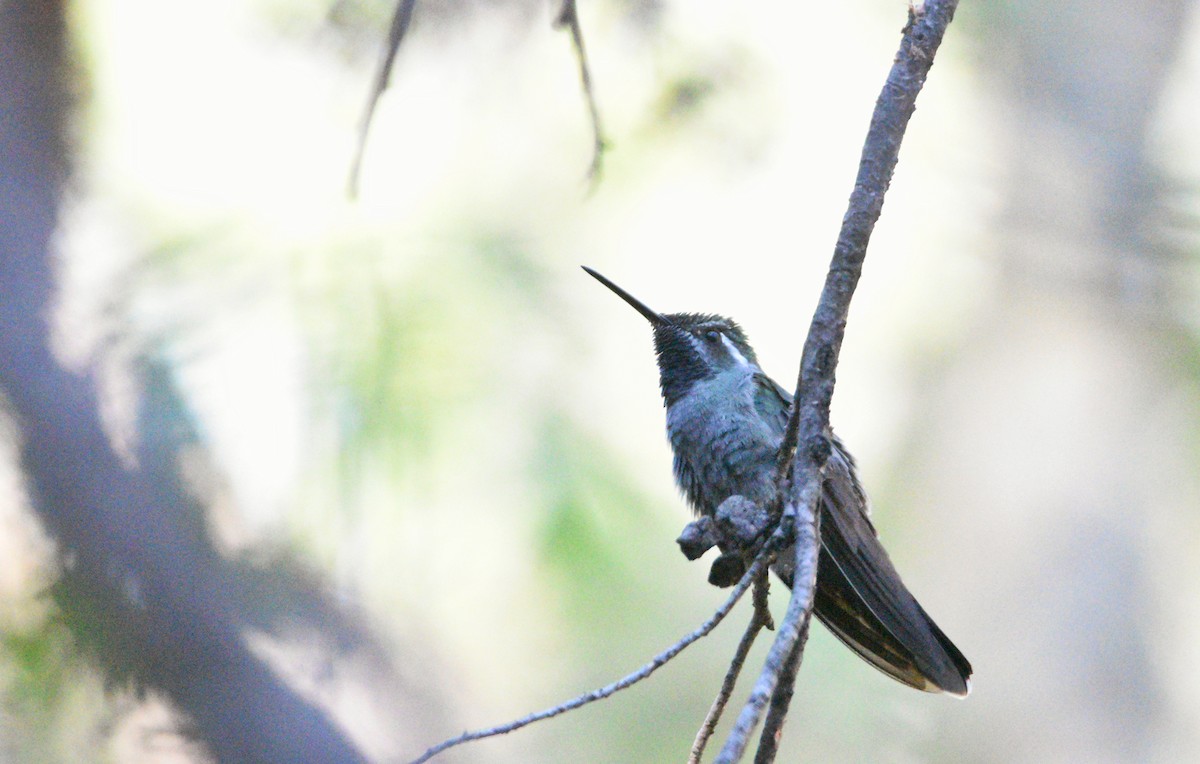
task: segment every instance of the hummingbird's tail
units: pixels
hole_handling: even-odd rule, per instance
[[[874,611],[829,553],[823,549],[820,558],[815,613],[831,632],[861,657],[882,672],[907,685],[928,692],[943,692],[962,697],[969,693],[972,667],[965,657],[941,630],[906,589],[899,593],[907,602],[893,602],[900,607],[885,608],[883,616]]]
[[[821,512],[821,552],[819,556],[815,614],[839,639],[870,664],[904,684],[928,692],[943,692],[962,697],[969,693],[972,668],[967,659],[931,619],[907,589],[878,538],[866,512],[865,497],[853,474],[853,463],[840,448],[835,448],[826,470]],[[776,563],[776,571],[791,586],[790,565]]]
[[[866,595],[862,583],[855,585],[829,549],[828,524],[823,522],[822,539],[814,613],[837,638],[867,662],[899,682],[926,692],[942,692],[961,697],[969,693],[972,667],[966,658],[928,615],[902,584],[898,590],[890,587],[889,603],[880,602],[880,589]],[[775,570],[790,588],[792,582],[791,565],[776,563]],[[899,582],[893,567],[890,577]],[[882,582],[876,577],[875,586]]]

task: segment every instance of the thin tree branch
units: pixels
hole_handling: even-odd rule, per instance
[[[764,573],[755,583],[753,594],[753,602],[756,616],[762,620],[763,627],[772,631],[776,628],[770,612],[768,599],[769,595],[770,581],[769,577]]]
[[[805,481],[802,488],[799,504],[785,507],[779,534],[787,538],[789,528],[794,522],[796,529],[795,543],[796,559],[792,596],[787,611],[766,659],[762,671],[725,744],[716,760],[717,764],[732,764],[740,759],[766,705],[773,695],[780,676],[791,659],[811,614],[814,599],[819,541],[819,515],[815,509],[821,493],[820,481]]]
[[[398,51],[410,25],[416,0],[398,0],[393,16],[383,57],[372,86],[360,125],[346,193],[353,199],[357,196],[368,135],[379,100],[389,85]],[[594,185],[600,177],[607,141],[604,136],[590,72],[590,67],[576,5],[576,0],[564,0],[554,26],[569,29],[579,68],[579,74],[593,136],[592,156],[587,175],[589,182]]]
[[[393,17],[383,58],[376,75],[360,125],[358,138],[348,183],[348,194],[352,199],[357,196],[361,167],[365,151],[367,139],[375,110],[382,95],[388,86],[399,48],[409,28],[416,0],[398,0]]]
[[[804,647],[808,636],[811,619],[805,618],[796,644],[777,681],[767,713],[755,758],[755,764],[769,764],[774,761],[782,734],[800,665]]]
[[[869,239],[877,221],[898,160],[900,146],[918,96],[957,6],[957,0],[928,0],[918,10],[911,9],[895,61],[876,103],[862,153],[856,178],[821,297],[814,314],[805,345],[793,409],[783,447],[790,452],[802,440],[822,454],[821,463],[828,454],[829,446],[816,443],[825,438],[835,380],[835,374],[850,303],[861,273]]]
[[[735,653],[721,687],[696,736],[686,764],[699,764],[708,741],[711,737],[730,698],[749,652],[760,630],[765,627],[769,629],[774,628],[766,600],[769,584],[769,579],[765,571],[756,579],[754,586],[754,611]]]
[[[593,149],[592,158],[586,178],[594,186],[598,181],[602,169],[603,157],[608,144],[604,137],[590,73],[590,69],[575,0],[564,0],[559,14],[555,22],[556,27],[567,27],[570,32],[579,67],[579,75],[593,133]]]
[[[829,411],[835,383],[835,373],[851,300],[860,276],[869,239],[879,215],[898,159],[899,149],[918,96],[957,5],[957,0],[932,0],[911,8],[898,53],[875,107],[864,145],[856,181],[843,222],[824,287],[806,339],[793,407],[780,456],[780,464],[790,464],[791,480],[780,480],[786,495],[782,522],[796,522],[796,573],[791,601],[761,674],[717,761],[731,763],[739,760],[769,698],[774,697],[781,676],[793,662],[797,669],[802,658],[802,641],[813,606],[817,560],[820,543],[818,503],[821,496],[822,471],[831,449],[829,438]],[[767,751],[766,763],[774,758],[773,751]]]
[[[725,602],[704,622],[696,629],[657,655],[652,660],[636,671],[606,686],[596,689],[555,706],[498,726],[467,732],[444,741],[428,749],[410,764],[422,764],[448,749],[464,743],[509,733],[535,722],[550,718],[608,697],[639,682],[667,663],[692,644],[707,635],[725,618],[745,592],[760,575],[764,574],[774,552],[783,541],[783,536],[777,533],[764,545],[749,568],[732,590]]]

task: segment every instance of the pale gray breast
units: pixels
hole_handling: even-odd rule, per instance
[[[780,438],[761,418],[754,405],[755,385],[752,374],[725,374],[714,379],[700,382],[685,396],[667,410],[668,435],[673,448],[676,480],[695,511],[701,514],[712,514],[720,503],[730,495],[741,494],[757,502],[767,501],[773,493],[774,459]]]

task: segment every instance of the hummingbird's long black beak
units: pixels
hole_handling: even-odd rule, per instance
[[[655,327],[671,324],[665,317],[651,309],[646,305],[610,280],[596,271],[586,266],[581,266],[583,270],[596,279],[620,297],[640,313]]]

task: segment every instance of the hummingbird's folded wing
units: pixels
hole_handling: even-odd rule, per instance
[[[821,511],[821,549],[814,613],[844,643],[865,660],[902,683],[926,691],[965,695],[969,690],[970,664],[925,612],[905,586],[882,545],[868,516],[866,495],[858,481],[853,460],[836,437],[832,436],[833,451],[826,466]],[[782,438],[793,399],[786,391],[764,374],[760,376],[756,405],[760,415],[774,425]]]
[[[832,632],[868,662],[901,682],[926,691],[966,695],[969,690],[970,663],[927,614],[905,586],[859,502],[860,493],[844,453],[835,439],[835,447],[826,471],[821,521],[822,554],[819,561],[815,613]]]

